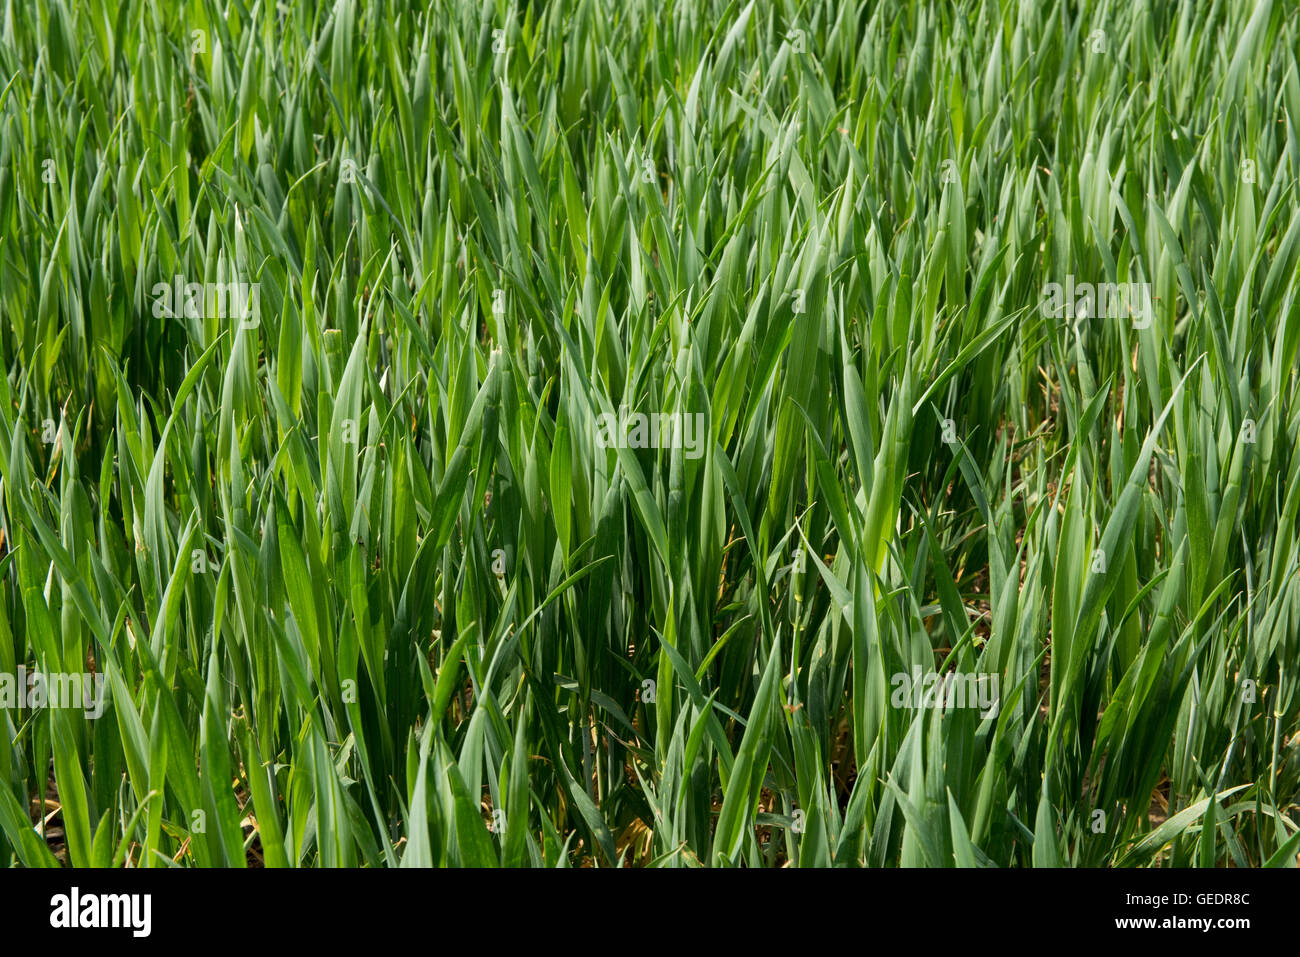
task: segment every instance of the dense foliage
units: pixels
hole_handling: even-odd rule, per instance
[[[1294,866],[1300,842],[1300,409],[1298,405],[1300,82],[1295,4],[960,0],[956,3],[674,0],[484,3],[9,0],[0,18],[0,674],[73,674],[104,683],[103,711],[0,700],[0,863],[89,865],[1278,865]],[[931,706],[942,688],[997,692],[992,702]]]

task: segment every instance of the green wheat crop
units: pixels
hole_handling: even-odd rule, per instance
[[[0,24],[0,864],[31,866],[1295,866],[1300,845],[1300,203],[1300,31],[1294,2],[556,0],[550,3],[4,0]],[[35,701],[19,674],[75,675],[103,688],[102,710]],[[606,425],[631,414],[678,425],[651,438]],[[1098,296],[1049,309],[1049,284]],[[254,297],[251,312],[217,296],[234,282]],[[935,685],[967,696],[933,707]]]

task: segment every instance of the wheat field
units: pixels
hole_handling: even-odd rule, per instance
[[[25,867],[784,867],[1295,867],[1300,849],[1300,301],[1300,34],[1293,2],[1118,3],[1053,0],[406,2],[7,0],[0,15],[0,864]]]

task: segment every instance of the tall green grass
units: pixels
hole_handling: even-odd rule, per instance
[[[5,710],[0,718],[0,861],[27,866],[865,865],[1295,866],[1300,843],[1300,406],[1296,404],[1300,311],[1300,67],[1292,3],[840,2],[409,3],[7,2],[0,8],[0,667],[106,674],[112,699],[96,721],[73,709]],[[1067,278],[1151,286],[1152,323],[1044,317],[1043,286]],[[704,416],[704,453],[599,446],[597,417],[623,409]],[[997,677],[998,712],[895,707],[892,676],[915,669]],[[155,285],[256,281],[261,321],[157,315]]]

